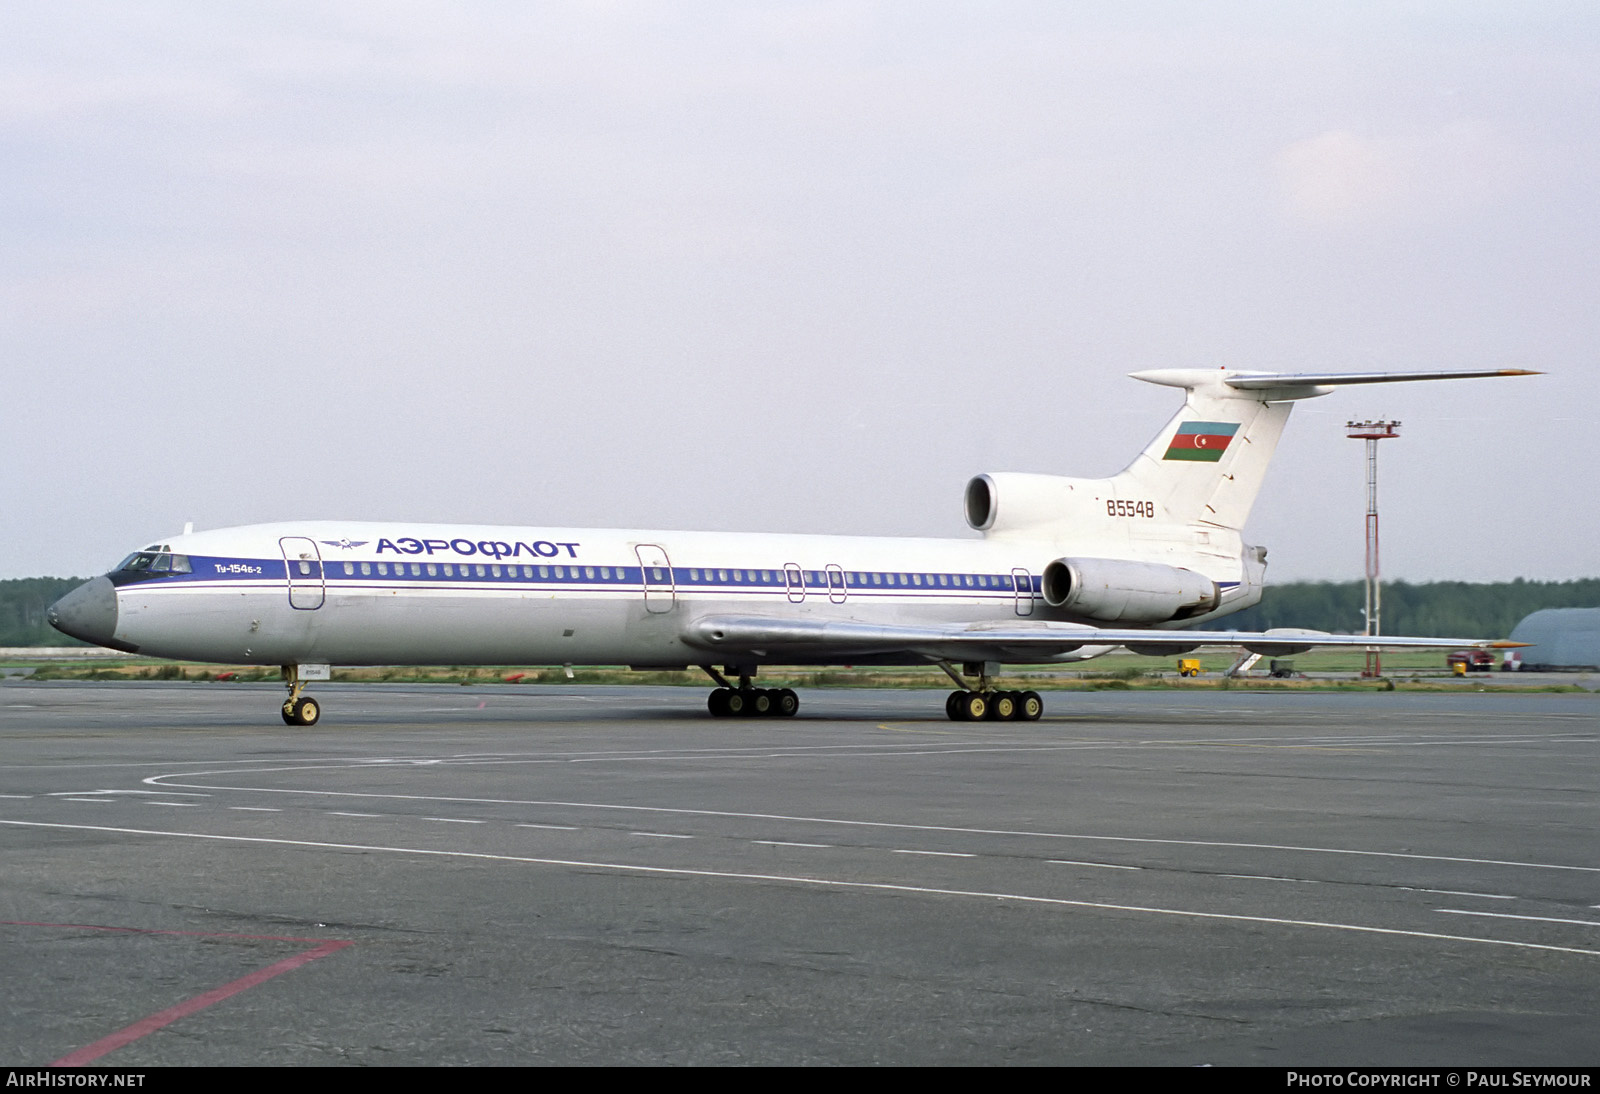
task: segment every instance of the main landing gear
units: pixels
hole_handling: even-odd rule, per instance
[[[1043,714],[1042,698],[1034,691],[1001,691],[993,688],[992,677],[998,673],[999,665],[993,662],[971,663],[963,665],[966,677],[977,677],[976,687],[959,674],[949,662],[940,662],[940,667],[962,688],[948,695],[945,706],[947,717],[955,721],[1006,720],[1037,721]]]
[[[764,716],[791,717],[799,710],[799,696],[791,689],[762,689],[751,686],[754,668],[728,666],[726,671],[739,675],[739,685],[735,687],[710,665],[701,665],[702,670],[720,685],[708,696],[708,709],[714,717],[760,717]]]
[[[320,717],[320,705],[314,698],[300,694],[306,683],[300,679],[299,665],[284,665],[281,670],[290,695],[281,708],[282,718],[286,724],[296,726],[311,726],[316,724]]]

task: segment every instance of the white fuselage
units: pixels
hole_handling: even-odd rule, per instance
[[[1044,603],[1040,572],[1053,558],[1106,550],[1097,542],[1003,536],[965,540],[297,521],[194,533],[165,539],[158,548],[185,562],[188,572],[107,575],[116,586],[115,644],[147,655],[210,662],[268,664],[611,664],[675,667],[719,661],[721,656],[693,642],[692,622],[732,613],[778,619],[903,625],[1086,622]],[[1223,589],[1217,610],[1181,622],[1188,627],[1248,606],[1260,596],[1260,572],[1221,552],[1176,554],[1169,543],[1160,555],[1205,574]],[[813,659],[789,653],[764,658],[758,651],[740,656],[742,662],[803,663]],[[1087,646],[1038,660],[1082,660],[1113,647]],[[1112,523],[1126,557],[1126,531]]]

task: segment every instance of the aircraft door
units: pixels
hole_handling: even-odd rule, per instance
[[[646,609],[652,613],[665,613],[671,611],[675,605],[675,585],[670,560],[666,552],[661,546],[652,544],[636,544],[635,551],[641,566],[642,584]]]
[[[789,601],[797,603],[802,602],[805,598],[806,591],[802,572],[797,564],[791,563],[785,565],[784,569],[787,595]]]
[[[829,599],[834,603],[843,603],[846,599],[846,586],[844,574],[841,567],[836,564],[827,564],[826,569],[826,577]]]
[[[1013,568],[1012,577],[1015,590],[1015,611],[1018,616],[1032,615],[1033,605],[1032,580],[1030,572],[1023,568]]]
[[[285,562],[289,601],[292,608],[302,610],[316,610],[325,603],[326,592],[323,565],[317,545],[313,540],[301,537],[281,537],[279,543]]]

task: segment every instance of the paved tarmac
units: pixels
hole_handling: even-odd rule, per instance
[[[0,683],[0,1065],[70,1060],[130,1068],[163,1064],[906,1063],[941,1064],[1594,1065],[1600,1058],[1600,703],[1593,695],[1086,692],[1050,694],[1044,722],[957,724],[942,717],[943,692],[811,691],[795,720],[712,720],[692,688],[319,686],[325,720],[310,730],[281,725],[276,687],[217,684],[52,684]]]

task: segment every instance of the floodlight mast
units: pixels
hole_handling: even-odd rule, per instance
[[[1365,569],[1365,635],[1376,636],[1380,635],[1381,601],[1379,527],[1377,497],[1377,442],[1399,436],[1400,421],[1347,422],[1347,437],[1366,441],[1367,491],[1367,507],[1365,525],[1366,562]],[[1376,678],[1382,675],[1381,656],[1377,647],[1367,647],[1365,665],[1363,677]]]

